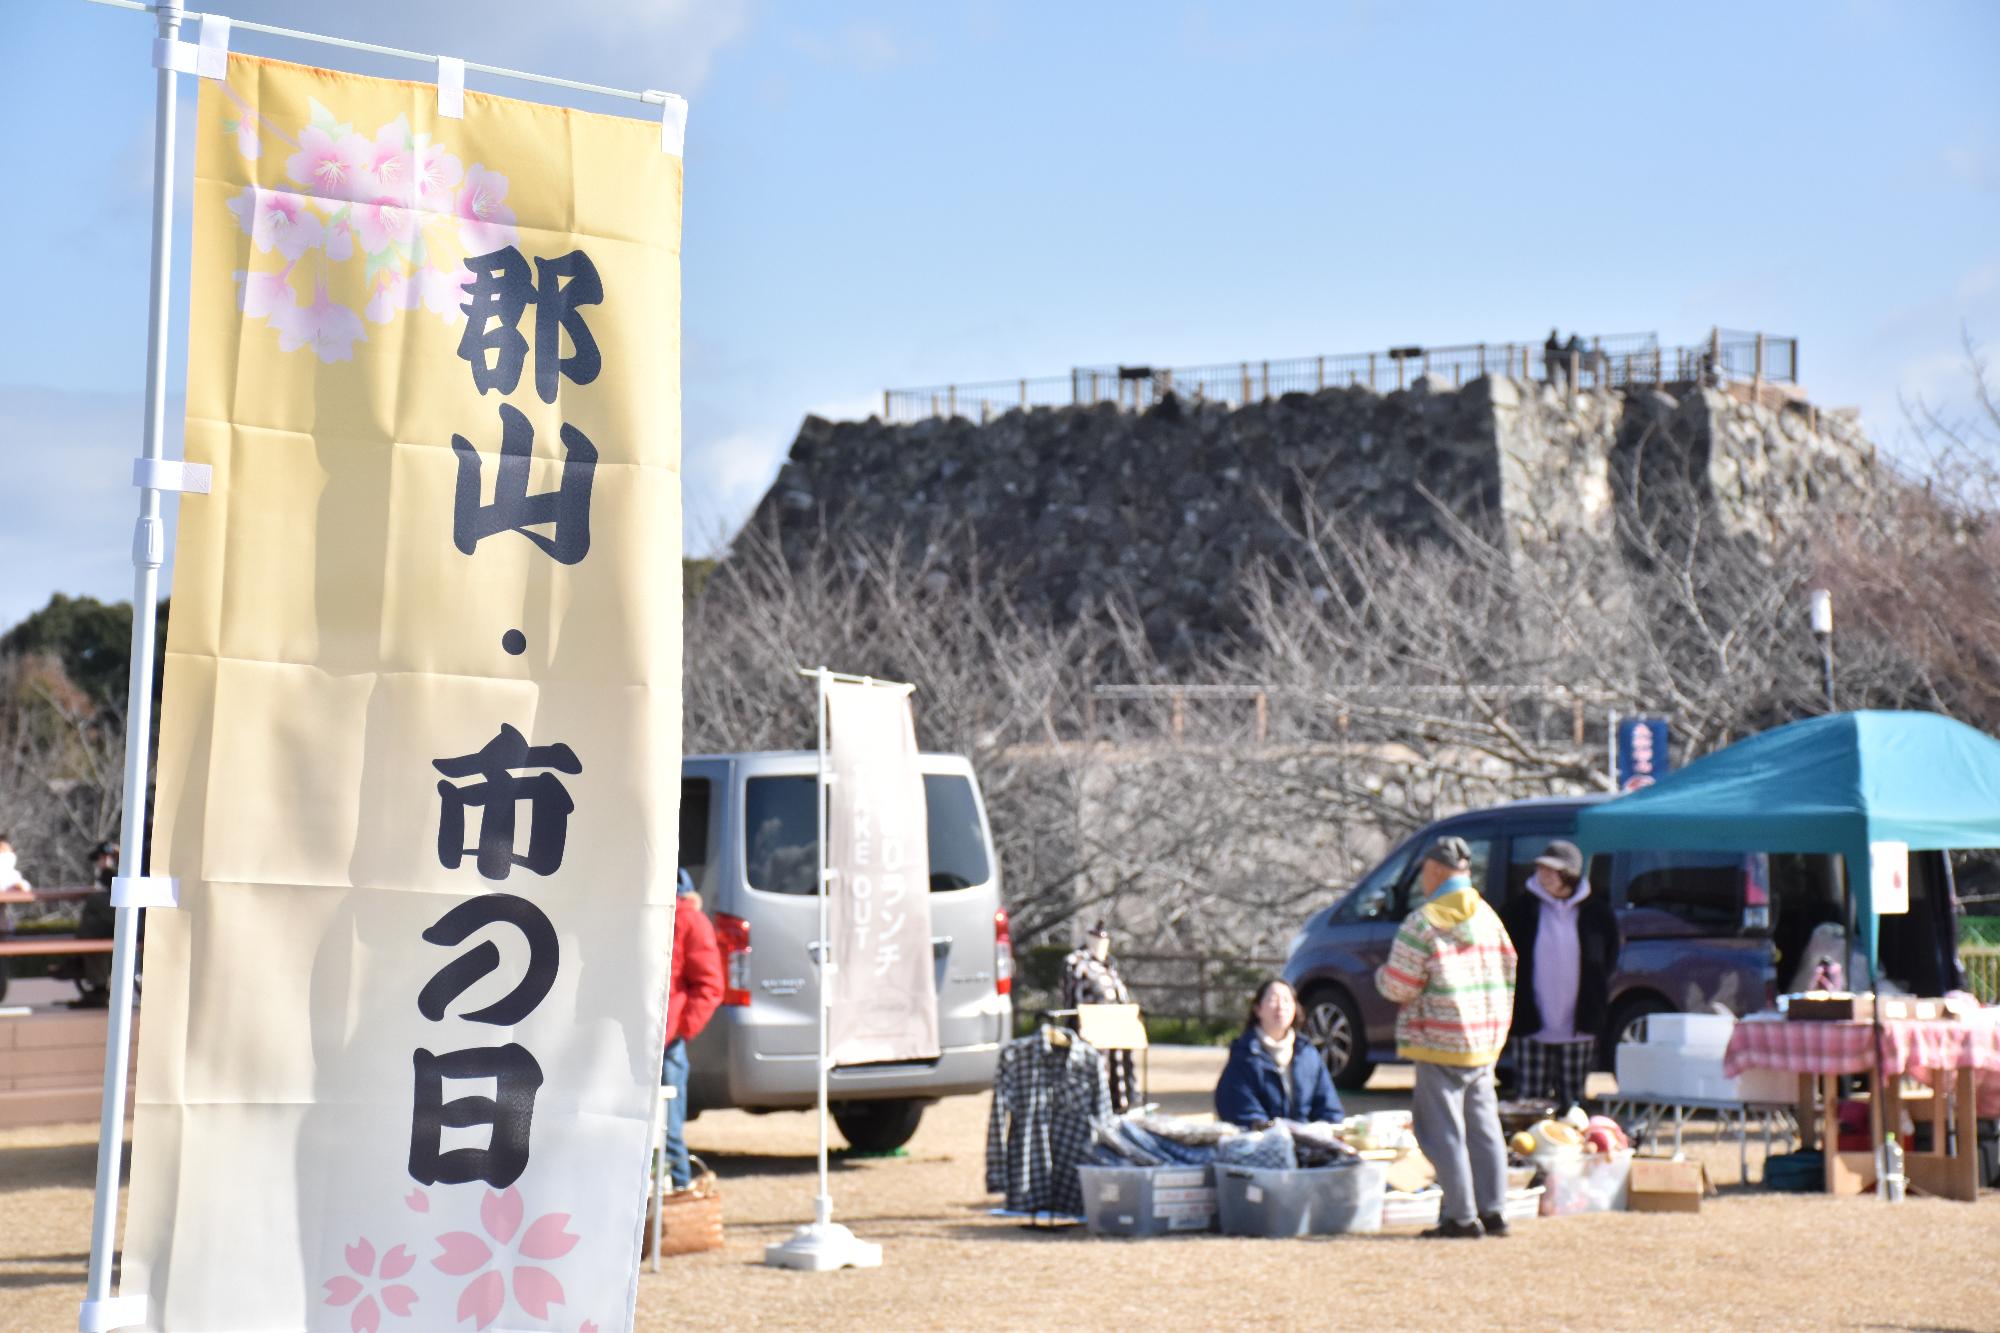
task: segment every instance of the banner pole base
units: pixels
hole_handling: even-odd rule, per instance
[[[882,1249],[880,1245],[860,1240],[844,1225],[828,1221],[802,1225],[786,1242],[766,1246],[764,1254],[764,1265],[801,1271],[824,1272],[847,1268],[876,1268],[882,1266]]]

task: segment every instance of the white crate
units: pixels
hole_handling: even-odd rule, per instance
[[[1675,1046],[1651,1041],[1642,1044],[1622,1042],[1616,1051],[1615,1070],[1620,1094],[1665,1100],[1680,1099],[1715,1102],[1787,1103],[1796,1099],[1796,1076],[1782,1071],[1754,1069],[1732,1079],[1724,1074],[1722,1052],[1702,1047]]]
[[[1700,1049],[1712,1049],[1718,1053],[1725,1049],[1732,1035],[1737,1020],[1733,1015],[1706,1013],[1662,1013],[1648,1016],[1645,1021],[1645,1039],[1647,1044]]]
[[[1627,1042],[1618,1044],[1615,1052],[1614,1071],[1620,1093],[1627,1096],[1651,1095],[1656,1092],[1663,1078],[1660,1049],[1647,1044]]]
[[[1399,1193],[1385,1197],[1381,1224],[1385,1227],[1428,1227],[1436,1225],[1440,1221],[1442,1191],[1434,1186],[1415,1193]]]

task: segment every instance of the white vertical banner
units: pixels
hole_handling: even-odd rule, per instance
[[[940,1054],[930,909],[927,806],[907,686],[831,680],[826,685],[829,733],[828,857],[830,934],[834,966],[829,997],[829,1051],[834,1065],[935,1058]]]

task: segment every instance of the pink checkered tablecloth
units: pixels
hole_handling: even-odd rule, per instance
[[[1980,1115],[2000,1115],[2000,1008],[1990,1008],[1963,1020],[1891,1020],[1881,1024],[1882,1070],[1928,1082],[1932,1070],[1971,1070],[1977,1084]],[[1724,1073],[1732,1077],[1751,1067],[1815,1074],[1856,1074],[1870,1070],[1870,1022],[1764,1021],[1739,1021],[1724,1054]]]

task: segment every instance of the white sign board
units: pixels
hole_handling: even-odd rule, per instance
[[[1906,915],[1909,910],[1909,845],[1900,841],[1874,841],[1870,847],[1872,878],[1871,898],[1876,915]]]

